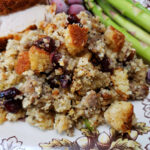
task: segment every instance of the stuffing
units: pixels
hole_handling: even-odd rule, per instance
[[[22,111],[18,111],[20,112],[13,114],[15,113],[8,113],[6,117],[8,119],[6,120],[12,121],[16,121],[20,119],[24,119],[25,117],[25,112],[21,110]]]
[[[72,110],[73,114],[71,115],[73,119],[73,120],[77,120],[77,118],[88,118],[88,120],[93,120],[93,123],[91,124],[96,124],[93,126],[97,126],[95,125],[98,124],[102,123],[102,120],[100,118],[101,118],[103,113],[102,113],[101,109],[100,100],[100,94],[98,94],[94,91],[92,90],[88,92],[87,93],[81,100],[82,101],[78,101],[76,107],[75,105],[75,110]],[[95,119],[98,117],[99,116],[99,119]]]
[[[121,51],[122,48],[124,44],[125,40],[125,36],[120,32],[113,27],[111,26],[109,26],[106,31],[104,35],[106,42],[106,43],[113,51],[117,52]]]
[[[26,123],[27,122],[30,124],[40,128],[43,130],[47,129],[51,129],[53,128],[54,120],[54,115],[50,113],[46,113],[41,111],[36,108],[31,108],[33,109],[28,109],[26,115],[27,115],[26,119]]]
[[[128,42],[124,42],[124,36],[118,31],[112,27],[105,28],[103,24],[100,23],[98,18],[83,12],[77,15],[77,21],[71,20],[73,16],[62,13],[55,14],[55,6],[50,20],[47,19],[36,27],[30,28],[14,35],[8,39],[0,39],[0,52],[0,81],[0,101],[2,102],[0,105],[0,123],[7,121],[16,121],[23,118],[30,124],[41,129],[46,130],[54,129],[61,133],[65,132],[71,136],[75,128],[81,129],[85,127],[85,118],[89,121],[91,125],[94,129],[100,125],[106,122],[112,126],[116,130],[124,133],[131,129],[132,125],[133,111],[133,105],[126,101],[130,99],[144,99],[148,93],[148,87],[145,79],[148,67],[144,64],[142,60],[137,57],[134,50]]]
[[[81,108],[82,106],[86,108],[86,107],[89,108],[93,108],[97,107],[98,103],[98,96],[95,91],[91,91],[87,92],[86,96],[83,97],[81,101]]]
[[[57,133],[61,133],[67,130],[72,127],[72,122],[68,116],[61,114],[56,114],[54,128],[59,132]]]
[[[43,72],[49,69],[51,69],[52,65],[51,61],[50,54],[44,50],[39,48],[35,46],[32,46],[29,51],[29,58],[31,65],[31,69],[36,72]]]
[[[69,93],[66,93],[64,96],[64,93],[60,93],[60,94],[55,96],[54,99],[54,107],[56,112],[66,112],[70,110],[71,106],[71,102],[74,98],[74,95],[73,95]]]
[[[111,77],[111,79],[114,85],[116,92],[124,99],[122,100],[126,100],[130,97],[129,96],[131,93],[130,89],[129,84],[128,78],[127,71],[120,68],[115,70],[114,69],[114,73]]]
[[[88,29],[84,28],[82,28],[78,25],[74,24],[73,25],[69,25],[66,31],[65,39],[66,45],[67,48],[69,53],[72,55],[76,55],[84,50],[84,47],[87,41],[88,35],[87,37]]]
[[[19,85],[19,89],[24,93],[24,97],[25,97],[22,102],[22,107],[25,109],[29,108],[32,105],[39,107],[42,111],[44,110],[45,112],[50,111],[48,110],[52,107],[53,99],[51,93],[51,89],[49,85],[46,82],[45,84],[45,80],[41,78],[36,78],[38,77],[34,76],[32,71],[27,71],[23,75],[28,74],[28,78],[27,79],[24,83],[23,85]],[[40,94],[43,93],[43,95]]]
[[[97,127],[101,124],[105,122],[104,121],[103,115],[100,111],[100,113],[95,114],[90,117],[89,120],[90,123],[92,127],[96,128]]]
[[[141,100],[145,98],[145,95],[148,95],[149,91],[149,89],[148,85],[144,84],[139,84],[135,82],[134,83],[130,83],[130,87],[132,94],[131,93],[130,98],[134,100],[134,99],[139,100]],[[133,84],[136,85],[138,86],[133,86]]]
[[[110,74],[108,73],[103,73],[100,71],[89,62],[87,57],[82,57],[81,59],[80,57],[78,64],[77,63],[77,68],[74,70],[73,83],[71,87],[71,91],[74,93],[76,91],[77,91],[79,95],[85,95],[91,88],[91,90],[95,90],[99,88],[106,87],[109,85],[110,81]],[[92,83],[94,82],[95,84]],[[103,80],[104,79],[106,80]]]
[[[15,66],[15,70],[17,74],[21,74],[26,71],[30,69],[30,64],[29,55],[28,51],[25,51],[19,54],[17,62]]]
[[[146,78],[146,74],[148,69],[148,66],[146,65],[142,65],[144,64],[143,60],[135,58],[133,61],[129,61],[127,64],[126,70],[127,68],[129,77],[130,78],[134,81],[140,83],[138,84],[142,84],[145,83],[143,79]]]
[[[105,89],[101,89],[100,93],[99,91],[100,97],[100,104],[103,106],[107,106],[111,104],[114,100],[114,99],[118,99],[117,96],[116,92],[112,90]]]
[[[111,104],[111,105],[106,111],[104,114],[104,117],[107,123],[116,130],[122,132],[126,132],[130,130],[132,126],[132,118],[134,113],[133,112],[133,106],[130,102],[120,101],[115,101],[115,102]]]

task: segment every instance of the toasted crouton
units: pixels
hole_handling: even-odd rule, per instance
[[[50,53],[47,52],[43,49],[41,49],[35,46],[32,46],[29,51],[29,57],[31,65],[31,69],[36,72],[43,72],[47,70],[52,68],[51,58],[50,57]]]
[[[121,51],[122,48],[124,44],[125,40],[125,36],[120,32],[113,27],[111,26],[109,26],[106,31],[104,35],[106,42],[106,43],[113,51],[117,52]]]
[[[87,32],[88,34],[88,29],[84,28],[81,28],[79,25],[75,24],[71,24],[73,25],[69,25],[66,32],[65,38],[66,46],[68,50],[68,51],[71,55],[75,55],[81,52],[81,50],[82,52],[87,41],[88,37]]]
[[[17,62],[15,66],[15,70],[17,74],[21,74],[31,68],[30,67],[29,55],[28,51],[25,51],[19,54]]]
[[[127,71],[120,68],[115,70],[113,76],[112,74],[111,79],[114,85],[116,92],[124,99],[122,100],[126,100],[128,99],[130,94],[131,94],[129,83],[127,72]]]
[[[110,107],[108,108],[104,114],[104,117],[107,123],[116,130],[119,131],[124,132],[122,133],[129,131],[131,129],[132,125],[132,121],[134,113],[133,112],[133,105],[129,102],[121,101],[117,101],[113,103],[112,103]]]

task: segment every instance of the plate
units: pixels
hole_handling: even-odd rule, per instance
[[[148,97],[142,101],[132,101],[134,107],[134,111],[137,118],[137,122],[131,132],[127,134],[122,136],[109,127],[110,126],[104,125],[100,126],[97,131],[93,131],[83,130],[82,131],[76,130],[73,137],[69,137],[65,134],[58,134],[55,130],[47,131],[43,131],[26,123],[22,121],[11,123],[13,122],[6,122],[0,126],[0,150],[49,150],[53,149],[62,150],[70,149],[71,150],[79,150],[83,149],[88,150],[88,149],[101,150],[121,150],[125,149],[132,150],[139,150],[141,149],[150,150],[150,126],[150,112],[150,92]]]

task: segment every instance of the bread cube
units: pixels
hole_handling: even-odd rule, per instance
[[[115,102],[111,104],[111,105],[106,111],[104,114],[104,117],[107,123],[116,130],[125,133],[123,132],[127,132],[131,129],[132,125],[132,121],[134,113],[133,112],[133,106],[130,102],[120,101],[115,101]]]
[[[43,72],[47,70],[52,68],[52,64],[50,56],[50,53],[47,52],[43,49],[41,49],[35,46],[32,46],[29,51],[29,57],[31,65],[31,69],[36,72]]]
[[[113,51],[117,52],[121,51],[121,50],[124,45],[125,40],[125,36],[120,32],[113,27],[111,26],[109,26],[106,30],[104,36],[104,37],[106,41],[106,43]]]
[[[21,74],[26,71],[30,69],[30,64],[29,55],[28,51],[23,51],[25,52],[21,52],[18,57],[17,62],[15,66],[15,69],[16,73],[20,75]]]
[[[116,92],[124,99],[122,100],[126,100],[128,99],[130,94],[131,94],[129,83],[127,72],[128,71],[121,69],[123,68],[119,68],[119,69],[114,70],[114,73],[111,77],[111,79],[114,85]]]
[[[81,28],[79,25],[75,24],[71,24],[73,25],[69,25],[66,31],[65,38],[65,43],[69,53],[74,56],[75,55],[76,55],[84,50],[84,47],[87,41],[88,37],[88,29],[86,28]]]

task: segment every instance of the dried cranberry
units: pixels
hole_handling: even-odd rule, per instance
[[[6,110],[11,113],[16,113],[22,108],[22,104],[21,100],[7,99],[9,100],[5,100],[3,104]]]
[[[102,70],[105,71],[109,70],[110,63],[110,59],[106,56],[104,56],[103,60],[101,62]]]
[[[59,85],[55,79],[50,79],[49,78],[48,83],[52,89],[55,88],[59,88]]]
[[[48,52],[51,52],[56,50],[55,41],[51,38],[47,36],[47,37],[40,38],[39,40],[35,41],[33,45],[34,45],[42,49],[43,49]]]
[[[146,80],[149,85],[150,83],[150,68],[147,73]]]
[[[2,37],[4,38],[1,38],[0,43],[0,52],[2,52],[6,50],[6,48],[8,41],[8,37],[6,38]]]
[[[16,95],[20,95],[21,93],[18,89],[14,88],[10,88],[6,90],[0,92],[0,98],[10,99],[11,98],[15,97]]]
[[[56,52],[51,53],[51,57],[52,63],[58,65],[58,63],[61,57],[61,54],[55,51]]]
[[[91,60],[92,64],[95,66],[96,66],[100,65],[101,61],[100,60],[96,54],[93,54]]]
[[[136,51],[132,51],[128,57],[127,56],[126,61],[130,61],[134,58],[135,52]]]
[[[131,81],[135,78],[132,76],[128,76],[128,80]]]
[[[60,78],[61,87],[64,88],[68,88],[70,85],[72,80],[71,77],[73,75],[69,74],[71,75],[61,75]]]
[[[114,70],[110,68],[110,59],[105,55],[101,62],[101,70],[104,72],[111,72],[112,74],[113,71]]]
[[[74,24],[79,23],[80,23],[80,19],[74,14],[73,15],[69,15],[68,20],[69,24],[71,24],[76,23]]]

